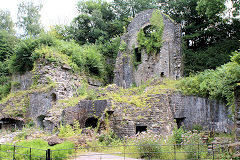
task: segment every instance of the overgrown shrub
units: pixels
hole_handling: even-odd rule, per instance
[[[185,132],[185,131],[182,127],[178,128],[180,129],[174,128],[173,133],[173,137],[176,144],[181,144],[183,141],[183,137],[182,136]]]
[[[199,134],[200,130],[201,132],[203,128],[202,125],[198,124],[194,124],[193,129],[194,130],[198,131]]]
[[[64,125],[62,124],[59,129],[59,131],[58,136],[62,138],[65,137],[70,137],[74,135],[75,133],[74,134],[74,129],[72,128],[73,127],[68,124]]]
[[[189,131],[183,134],[182,133],[182,137],[183,141],[182,142],[184,149],[186,153],[186,157],[189,159],[197,159],[198,157],[202,158],[206,158],[206,156],[207,152],[205,151],[207,147],[202,145],[202,140],[200,134],[195,130],[193,131]]]
[[[153,10],[152,16],[150,20],[151,26],[148,27],[150,28],[142,29],[140,30],[138,34],[137,38],[140,48],[144,48],[148,54],[154,53],[154,54],[159,52],[163,42],[162,37],[164,29],[164,27],[163,18],[160,10],[155,10],[154,12]]]
[[[98,136],[98,140],[101,144],[102,143],[103,146],[110,145],[116,145],[113,143],[119,142],[119,137],[118,139],[117,135],[113,132],[106,133],[108,132],[104,133],[103,133]]]
[[[162,149],[160,145],[161,145],[162,137],[159,135],[157,135],[150,131],[146,132],[144,132],[140,133],[135,136],[130,137],[129,140],[132,140],[134,144],[138,145],[138,148],[137,148],[141,158],[147,158],[151,159],[156,158],[164,158],[163,156]]]
[[[11,84],[10,79],[12,79],[8,76],[3,76],[5,75],[1,76],[0,77],[0,85],[1,83],[0,88],[0,100],[5,97],[10,93],[11,88]]]
[[[239,81],[240,81],[240,66],[238,63],[234,62],[230,62],[226,64],[219,67],[214,70],[206,70],[195,75],[192,75],[188,77],[184,78],[177,84],[177,88],[181,90],[183,94],[190,95],[196,95],[204,97],[209,97],[213,99],[218,99],[229,102],[227,103],[231,105],[234,103],[234,89]],[[234,109],[233,112],[234,114]]]
[[[30,37],[30,38],[22,40],[16,45],[14,54],[11,57],[9,63],[9,69],[11,73],[17,73],[15,72],[23,73],[32,69],[34,60],[32,57],[32,54],[35,49],[40,47],[44,45],[51,46],[55,44],[55,38],[47,34],[41,34],[38,38],[34,38],[36,39]]]
[[[72,136],[81,134],[82,130],[80,127],[80,125],[78,121],[75,121],[73,125],[74,126],[72,126],[68,124],[64,124],[66,125],[61,124],[61,127],[60,125],[58,136],[62,138],[66,137],[70,137]]]

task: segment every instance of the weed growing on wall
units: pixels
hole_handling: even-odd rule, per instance
[[[117,107],[119,107],[119,103],[124,103],[136,106],[135,111],[147,111],[152,106],[147,102],[152,98],[148,96],[150,95],[159,94],[165,94],[175,90],[175,84],[178,82],[175,80],[165,79],[162,81],[157,82],[156,81],[154,85],[151,84],[155,82],[153,78],[152,80],[150,80],[144,84],[138,87],[134,87],[127,89],[126,89],[112,85],[110,86],[116,91],[109,91],[109,87],[108,86],[104,89],[103,94],[100,99],[111,99],[112,101],[112,107],[113,109]],[[122,108],[123,112],[125,113],[132,112],[127,109],[129,108]]]
[[[151,26],[149,26],[146,28],[142,29],[139,31],[137,39],[140,47],[139,49],[146,49],[146,52],[149,54],[155,54],[159,52],[162,45],[163,40],[162,39],[164,28],[163,18],[160,10],[155,10],[154,12],[153,10],[152,16],[150,20]]]

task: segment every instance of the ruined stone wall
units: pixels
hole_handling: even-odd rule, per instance
[[[37,62],[33,71],[20,75],[14,75],[11,80],[14,81],[12,88],[12,92],[17,95],[10,98],[0,106],[0,117],[4,118],[13,117],[15,118],[20,117],[25,119],[30,118],[38,124],[43,122],[42,117],[47,116],[49,110],[61,99],[66,99],[72,97],[76,94],[77,89],[83,84],[81,82],[82,78],[78,75],[73,73],[70,67],[65,65],[57,65],[53,63],[49,64],[46,60],[41,59]]]
[[[147,53],[145,50],[141,50],[141,64],[134,68],[134,52],[138,47],[137,36],[140,30],[150,25],[150,21],[152,14],[154,10],[145,10],[147,11],[140,12],[133,20],[130,24],[127,29],[127,33],[121,37],[123,44],[123,40],[127,44],[127,48],[123,51],[119,51],[116,61],[115,69],[114,74],[115,72],[114,83],[125,88],[131,87],[134,83],[138,86],[149,79],[155,77],[166,77],[174,79],[177,79],[182,76],[183,66],[182,62],[181,43],[181,25],[177,24],[167,17],[166,15],[162,14],[164,23],[163,42],[160,52],[155,55]]]
[[[172,128],[176,125],[174,122],[173,113],[169,105],[169,101],[168,96],[160,94],[158,95],[151,95],[148,97],[147,106],[142,107],[138,107],[130,104],[124,103],[120,103],[114,104],[112,110],[114,111],[110,116],[110,125],[113,130],[120,136],[131,136],[136,134],[137,127],[140,126],[146,126],[148,131],[149,130],[153,130],[152,131],[163,135],[167,135],[172,133]]]
[[[40,60],[37,64],[36,66],[36,70],[33,74],[38,76],[38,84],[44,85],[45,83],[46,85],[50,82],[49,81],[56,83],[56,88],[55,93],[57,97],[57,99],[63,99],[73,97],[77,90],[82,84],[81,81],[82,79],[83,78],[78,75],[73,73],[71,69],[71,67],[64,65],[48,64],[43,64],[46,63],[44,60]]]
[[[16,74],[12,76],[12,80],[13,84],[11,87],[11,92],[17,91],[20,90],[26,90],[30,88],[32,84],[32,80],[33,74],[31,72],[27,72],[24,74]]]
[[[171,96],[170,100],[170,104],[174,112],[174,118],[177,119],[182,119],[183,124],[186,129],[193,129],[195,125],[199,125],[203,127],[204,130],[212,130],[218,132],[231,132],[233,128],[233,123],[231,119],[229,117],[231,114],[229,107],[226,106],[226,104],[215,100],[210,100],[210,99],[193,96],[184,96],[179,94],[175,94]]]
[[[235,123],[236,127],[235,125],[236,129],[236,137],[239,141],[240,139],[240,86],[237,86],[236,90],[235,91],[235,113],[236,111],[235,116],[235,122],[236,124]]]
[[[64,110],[62,115],[65,122],[69,124],[74,124],[74,121],[78,121],[81,127],[85,127],[85,123],[87,118],[89,118],[93,117],[98,119],[103,118],[104,112],[108,105],[109,105],[107,101],[108,100],[94,100],[96,101],[88,100],[84,100],[82,101],[81,101],[75,106],[67,108]]]

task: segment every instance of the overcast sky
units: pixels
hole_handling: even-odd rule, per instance
[[[43,7],[40,14],[41,14],[41,22],[44,27],[47,28],[52,25],[59,24],[67,24],[71,22],[74,17],[76,17],[77,13],[76,5],[79,0],[30,0],[36,4],[42,3]],[[17,20],[17,4],[18,4],[24,1],[30,1],[28,0],[0,0],[0,9],[7,10],[9,10],[11,12],[11,16],[15,23]]]
[[[40,14],[41,14],[41,22],[42,24],[46,29],[53,25],[60,24],[69,24],[72,20],[75,16],[76,18],[78,11],[77,13],[76,5],[78,1],[82,1],[80,0],[0,0],[0,9],[7,10],[9,10],[11,13],[12,18],[16,23],[17,19],[17,4],[18,4],[24,1],[31,1],[37,4],[41,3],[43,6],[43,7]],[[112,0],[106,0],[109,2]]]

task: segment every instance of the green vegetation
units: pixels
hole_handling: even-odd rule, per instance
[[[6,114],[14,118],[20,117],[25,118],[27,111],[28,106],[29,108],[29,94],[37,92],[47,92],[53,89],[56,85],[56,84],[52,82],[52,83],[49,84],[44,86],[40,85],[41,86],[36,86],[36,88],[32,88],[28,90],[13,92],[9,94],[5,97],[1,99],[0,104],[4,106],[3,110],[2,108],[2,113]]]
[[[14,28],[14,22],[13,22],[9,11],[0,10],[0,30],[4,30],[11,34],[15,34],[13,33],[15,32],[13,28]]]
[[[182,127],[178,128],[180,129],[174,128],[173,133],[173,139],[176,145],[177,144],[181,144],[183,141],[183,137],[182,136],[185,132],[185,131]]]
[[[42,30],[40,22],[40,17],[41,17],[40,13],[42,6],[43,5],[36,5],[32,2],[31,1],[27,2],[23,2],[18,4],[18,20],[17,25],[23,32],[22,36],[25,37],[30,36],[34,36],[34,37],[40,34],[41,30]]]
[[[231,53],[240,48],[240,41],[236,40],[226,40],[213,45],[207,47],[203,47],[196,49],[187,49],[186,46],[183,46],[184,58],[184,75],[187,76],[192,73],[201,72],[205,70],[206,69],[216,69],[217,67],[229,62],[230,60]]]
[[[180,81],[177,87],[185,94],[188,95],[196,95],[205,97],[209,97],[213,99],[218,99],[227,101],[230,106],[234,103],[234,90],[237,85],[237,81],[238,83],[240,79],[240,67],[238,59],[240,53],[235,51],[232,57],[232,62],[230,62],[217,68],[216,70],[206,70],[195,75],[192,75],[181,80]]]
[[[150,54],[154,53],[155,54],[159,52],[162,45],[162,38],[164,27],[163,18],[160,10],[155,10],[152,14],[152,16],[150,20],[151,26],[148,27],[140,30],[140,31],[137,38],[140,48],[138,49],[146,49],[146,51],[149,55]]]
[[[154,79],[150,80],[144,84],[138,87],[134,87],[127,89],[122,88],[115,85],[111,85],[106,87],[106,88],[101,91],[104,95],[98,98],[99,99],[111,99],[112,101],[112,106],[113,110],[114,108],[119,106],[118,103],[124,103],[132,105],[136,106],[135,107],[135,111],[143,111],[148,109],[152,105],[148,104],[151,99],[152,98],[148,96],[150,95],[157,94],[164,94],[168,92],[168,93],[175,90],[175,86],[177,81],[168,79],[164,79],[163,81],[158,81]],[[122,108],[123,112],[126,113],[128,112],[127,108]],[[109,92],[108,88],[112,88]]]
[[[55,26],[48,33],[44,33],[39,22],[42,5],[35,5],[31,2],[18,4],[19,10],[17,26],[23,31],[22,39],[17,37],[13,28],[14,24],[8,11],[0,11],[0,104],[4,106],[1,112],[13,118],[26,118],[29,102],[29,94],[37,92],[47,92],[56,87],[55,83],[48,79],[49,84],[42,86],[39,82],[40,76],[35,73],[37,61],[42,61],[43,65],[50,64],[56,67],[65,66],[82,77],[91,77],[105,83],[111,83],[114,75],[113,71],[118,51],[123,52],[126,57],[127,44],[119,38],[126,30],[126,26],[135,15],[144,9],[155,9],[150,20],[151,25],[139,31],[137,39],[139,44],[139,53],[143,48],[149,54],[158,54],[163,42],[162,36],[164,28],[163,19],[160,9],[172,20],[182,24],[185,73],[187,77],[177,81],[166,79],[160,81],[152,80],[140,86],[126,89],[112,85],[97,90],[91,89],[86,82],[77,88],[76,94],[71,98],[59,100],[52,109],[74,106],[82,99],[111,99],[113,109],[123,103],[132,105],[136,111],[144,111],[151,107],[150,100],[152,94],[164,94],[179,90],[186,95],[194,95],[227,101],[232,106],[234,99],[234,90],[240,79],[240,52],[235,50],[240,49],[240,20],[236,17],[239,13],[239,0],[230,0],[233,4],[234,16],[226,18],[227,16],[225,4],[226,0],[179,0],[175,1],[161,0],[161,6],[157,0],[137,0],[133,1],[115,0],[110,3],[100,0],[79,1],[77,5],[79,13],[69,26]],[[140,134],[134,137],[128,137],[123,140],[118,138],[113,132],[108,130],[98,135],[99,124],[94,133],[94,141],[86,143],[91,146],[100,145],[125,145],[137,144],[141,147],[132,146],[125,148],[123,146],[112,149],[106,148],[98,149],[104,152],[122,152],[126,149],[131,153],[138,152],[132,157],[137,158],[164,158],[173,159],[175,154],[157,153],[155,152],[170,152],[174,151],[174,144],[181,144],[202,143],[200,133],[202,126],[195,124],[196,131],[187,132],[181,128],[174,130],[173,135],[165,139],[150,132]],[[28,132],[24,131],[16,140],[23,140],[15,144],[43,149],[43,152],[33,150],[32,154],[36,156],[44,155],[47,148],[53,149],[74,148],[74,143],[67,142],[50,148],[46,142],[41,140],[25,141]],[[11,82],[11,75],[16,74],[22,74],[29,70],[34,74],[32,87],[28,90],[10,93],[12,87],[20,87],[18,82]],[[175,148],[179,152],[185,151],[189,153],[175,153],[179,159],[209,158],[204,152],[195,152],[207,150],[207,146],[196,147],[186,145]],[[81,130],[78,122],[75,122],[73,127],[67,124],[60,127],[58,136],[64,138],[81,136]],[[57,156],[65,156],[72,153],[72,149],[57,152],[53,152],[53,158]],[[140,63],[136,54],[130,58],[136,66]],[[17,153],[30,153],[26,148],[17,147]],[[2,151],[13,151],[11,146],[1,146]],[[27,159],[25,155],[16,155],[16,159]],[[126,106],[121,109],[125,113],[130,112]],[[12,156],[7,153],[1,152],[0,156]],[[220,158],[226,158],[222,151]],[[168,146],[156,146],[156,144],[163,144]],[[139,120],[144,117],[138,116]],[[153,153],[143,153],[143,151]],[[234,107],[231,112],[234,113]]]
[[[31,155],[32,155],[31,159],[35,160],[39,159],[39,157],[45,158],[46,154],[46,150],[49,149],[54,150],[58,150],[63,149],[63,150],[54,152],[53,150],[52,155],[51,159],[52,158],[60,157],[64,157],[74,152],[74,149],[70,149],[68,148],[74,148],[74,143],[66,141],[60,144],[58,144],[54,146],[49,146],[47,142],[43,140],[39,139],[34,139],[36,140],[24,140],[15,144],[15,151],[19,154],[15,154],[15,159],[28,159],[29,157],[30,152],[30,148],[23,148],[31,146]],[[14,147],[12,146],[5,145],[1,145],[1,148],[0,157],[3,157],[11,159],[13,157],[13,153]],[[59,160],[64,158],[56,158],[59,159]],[[69,149],[69,150],[64,150],[65,149]]]

